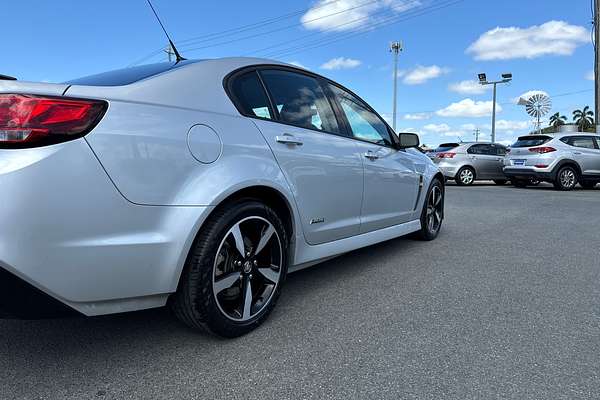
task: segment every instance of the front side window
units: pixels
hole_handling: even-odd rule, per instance
[[[393,142],[386,124],[374,113],[367,108],[358,98],[335,86],[329,85],[346,118],[350,127],[353,137],[381,145],[392,146]]]
[[[335,133],[339,133],[339,129],[335,115],[321,86],[317,80],[311,77],[292,72],[277,70],[263,70],[261,75],[270,93],[279,113],[279,118],[281,122],[308,129]]]
[[[235,98],[240,112],[244,115],[268,119],[272,119],[268,98],[263,88],[256,71],[251,71],[235,78],[231,88],[233,95]]]

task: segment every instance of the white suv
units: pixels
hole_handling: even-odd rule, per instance
[[[563,134],[554,136],[540,135],[532,135],[520,137],[511,147],[505,159],[504,173],[516,187],[524,187],[533,179],[554,183],[556,190],[572,190],[578,182],[584,189],[593,189],[600,180],[600,136],[596,134],[582,133],[576,134]]]

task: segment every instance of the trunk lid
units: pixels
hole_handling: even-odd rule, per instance
[[[63,94],[69,86],[68,84],[43,83],[33,82],[26,82],[14,80],[0,80],[0,93],[25,94],[32,94],[52,96],[62,96]]]

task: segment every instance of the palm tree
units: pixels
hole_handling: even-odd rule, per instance
[[[594,113],[590,110],[589,106],[585,106],[582,110],[575,110],[573,113],[573,121],[579,126],[582,131],[594,125]]]
[[[557,112],[550,117],[550,125],[556,128],[560,126],[565,124],[567,120],[567,117]]]

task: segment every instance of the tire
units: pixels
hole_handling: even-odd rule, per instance
[[[565,191],[569,191],[573,190],[578,182],[578,176],[577,172],[573,167],[569,166],[564,166],[558,170],[554,183],[555,190]]]
[[[518,188],[525,188],[528,186],[529,182],[528,180],[518,179],[512,179],[511,182],[512,185]]]
[[[182,274],[177,292],[171,296],[170,305],[176,316],[191,328],[204,331],[227,338],[242,336],[256,328],[266,319],[275,306],[287,274],[288,258],[288,237],[282,221],[275,211],[269,207],[253,199],[245,199],[230,203],[217,210],[209,217],[192,247]],[[262,237],[269,237],[261,249]]]
[[[440,180],[436,178],[431,184],[427,194],[420,221],[421,221],[421,230],[416,232],[415,237],[420,240],[429,241],[436,239],[440,232],[444,217],[444,209],[445,193],[444,186]],[[430,223],[432,217],[434,222],[433,226]]]
[[[582,186],[582,188],[589,190],[595,188],[598,182],[590,181],[583,181],[581,182],[578,183]]]
[[[464,186],[468,186],[472,185],[475,180],[476,176],[474,169],[470,167],[462,167],[457,173],[455,179],[457,185]]]
[[[502,179],[498,180],[494,180],[494,183],[501,186],[506,184],[507,182],[507,180],[503,180]]]

